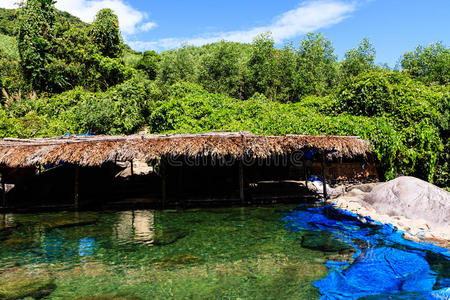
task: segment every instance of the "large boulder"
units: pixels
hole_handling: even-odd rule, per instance
[[[412,177],[401,177],[377,186],[363,199],[368,203],[379,213],[391,216],[402,216],[409,219],[424,220],[433,227],[448,228],[450,221],[450,193],[431,184],[422,180]]]

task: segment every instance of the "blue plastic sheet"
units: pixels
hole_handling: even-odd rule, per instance
[[[326,264],[330,271],[328,277],[314,283],[322,295],[322,299],[358,299],[368,297],[376,297],[366,299],[450,299],[450,278],[433,271],[427,258],[431,255],[438,256],[441,261],[450,261],[450,251],[428,243],[419,243],[407,240],[402,237],[403,232],[395,230],[391,224],[384,225],[367,217],[363,221],[355,214],[328,205],[326,206],[305,208],[291,213],[284,219],[289,230],[296,232],[304,230],[323,230],[331,233],[335,238],[345,242],[356,249],[353,263],[330,261]]]

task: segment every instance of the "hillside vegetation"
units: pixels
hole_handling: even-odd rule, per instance
[[[375,64],[375,49],[368,39],[363,40],[340,60],[336,57],[331,41],[321,34],[308,34],[298,45],[288,44],[280,49],[276,48],[270,34],[261,35],[251,44],[223,42],[197,47],[188,46],[160,53],[149,51],[138,53],[123,44],[118,27],[118,19],[110,9],[101,10],[92,24],[86,24],[67,14],[55,10],[51,1],[29,0],[21,10],[0,10],[0,137],[41,137],[67,134],[133,134],[145,128],[151,133],[179,132],[194,133],[215,130],[246,130],[258,134],[324,134],[360,136],[371,141],[387,180],[400,174],[416,176],[445,187],[449,186],[449,152],[448,132],[450,97],[450,48],[439,42],[426,46],[419,46],[401,57],[402,70],[394,70]]]

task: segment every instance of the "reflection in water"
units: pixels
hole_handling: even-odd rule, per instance
[[[0,230],[0,299],[6,291],[11,299],[19,299],[31,294],[13,294],[27,287],[34,288],[33,295],[49,295],[46,299],[120,299],[111,297],[119,295],[125,299],[153,299],[319,299],[320,293],[312,284],[328,276],[329,271],[324,264],[328,261],[345,261],[351,258],[351,252],[332,235],[311,230],[287,231],[280,219],[298,207],[293,206],[277,206],[175,211],[82,212],[78,213],[15,214],[0,218],[0,224],[13,224]],[[441,285],[448,282],[450,266],[448,261],[436,255],[430,258],[425,257]],[[319,214],[313,214],[304,220],[317,223],[313,217]],[[346,230],[336,230],[336,234],[344,235]]]
[[[153,244],[155,234],[154,229],[154,211],[144,210],[134,211],[121,212],[120,215],[119,220],[115,228],[114,236],[117,240],[119,244],[126,244],[131,242],[129,241],[136,241],[144,244],[149,245]]]
[[[92,238],[83,238],[79,240],[78,253],[79,256],[82,257],[92,255],[94,254],[95,244],[95,240]]]
[[[14,217],[13,214],[2,214],[0,218],[0,229],[3,228],[11,227],[15,225]]]

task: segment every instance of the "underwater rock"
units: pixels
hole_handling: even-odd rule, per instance
[[[41,223],[41,225],[47,229],[54,229],[59,228],[57,229],[66,228],[80,226],[85,226],[94,224],[97,222],[98,218],[93,216],[88,216],[90,217],[82,217],[78,218],[74,217],[67,217],[51,218]]]
[[[199,263],[202,260],[199,257],[188,254],[180,254],[182,255],[178,255],[171,257],[165,258],[158,262],[158,264],[162,264],[166,266],[186,265]]]
[[[54,283],[54,279],[50,278],[19,278],[17,279],[12,279],[4,280],[0,281],[0,299],[9,300],[21,299],[27,297],[31,297],[37,299],[45,297],[49,295],[56,289],[56,285]]]
[[[0,229],[0,241],[3,241],[9,238],[12,233],[14,232],[15,228],[13,227],[5,227],[7,228]]]
[[[92,296],[76,298],[73,298],[73,300],[142,300],[141,298],[132,296],[112,296],[102,295],[100,296]]]
[[[1,242],[3,245],[16,248],[31,248],[37,246],[38,244],[34,239],[30,238],[9,238]]]
[[[352,247],[345,243],[334,238],[329,232],[323,231],[308,231],[303,234],[302,238],[301,247],[313,250],[317,250],[327,252],[349,252],[354,251]]]
[[[189,231],[186,230],[173,228],[174,229],[167,229],[155,232],[155,235],[153,240],[153,244],[158,246],[162,246],[172,244],[179,240],[179,239],[183,238],[189,234]]]

